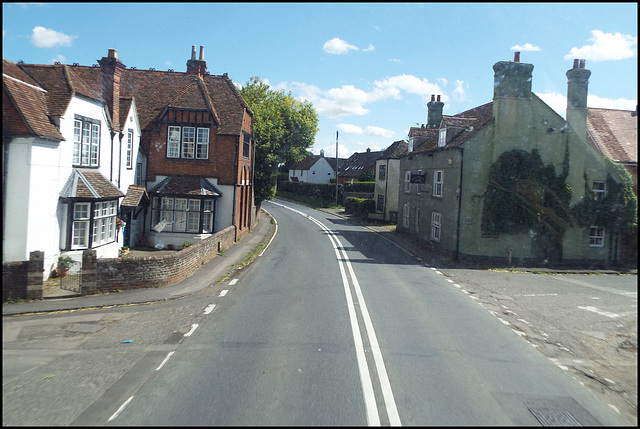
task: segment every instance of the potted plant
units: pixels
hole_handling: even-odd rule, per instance
[[[73,263],[74,262],[72,258],[68,256],[64,256],[60,255],[58,259],[57,272],[59,277],[63,277],[67,276],[70,268]]]
[[[128,246],[122,246],[119,252],[119,256],[125,256],[129,254],[129,250],[130,250]]]

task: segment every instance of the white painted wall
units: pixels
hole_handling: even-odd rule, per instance
[[[335,178],[335,172],[326,159],[323,157],[318,159],[314,165],[308,170],[289,170],[289,177],[298,177],[299,182],[312,183],[317,183],[326,184],[330,183],[330,179]]]

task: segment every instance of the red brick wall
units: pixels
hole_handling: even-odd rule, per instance
[[[97,259],[97,279],[96,292],[104,292],[116,290],[167,286],[177,283],[192,274],[204,264],[218,255],[218,251],[229,247],[234,243],[235,227],[231,226],[205,239],[173,254],[154,257]]]

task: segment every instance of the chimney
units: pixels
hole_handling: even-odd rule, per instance
[[[199,58],[200,59],[196,60],[196,46],[192,45],[191,59],[187,61],[187,70],[186,75],[192,75],[197,76],[202,78],[206,74],[207,70],[206,62],[204,60],[204,46],[200,46],[200,51]]]
[[[514,55],[514,62],[516,63],[520,63],[520,52],[515,52]]]
[[[444,104],[441,100],[440,95],[437,96],[437,102],[435,95],[431,95],[431,101],[427,104],[428,110],[427,124],[427,128],[438,128],[442,119],[442,112]]]
[[[108,49],[108,56],[98,60],[102,73],[102,96],[106,103],[112,120],[112,126],[115,131],[120,131],[119,109],[120,93],[120,83],[122,72],[127,68],[118,58],[116,49]]]
[[[323,159],[324,155],[324,151],[322,148],[320,151],[320,157],[322,157]]]
[[[567,103],[566,120],[576,135],[582,139],[586,139],[587,98],[588,94],[588,82],[591,72],[585,68],[585,60],[574,59],[573,68],[565,72],[568,79]]]
[[[520,53],[516,51],[515,62],[502,61],[497,63],[493,66],[494,72],[494,98],[522,98],[531,99],[531,88],[533,64],[520,63]]]

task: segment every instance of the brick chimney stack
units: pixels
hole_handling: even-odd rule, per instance
[[[187,61],[187,75],[192,75],[197,76],[202,78],[207,72],[207,68],[206,61],[204,61],[204,46],[200,46],[199,60],[196,60],[196,46],[193,44],[192,49],[191,59]]]
[[[444,104],[441,100],[441,96],[437,94],[437,102],[436,100],[436,96],[432,94],[431,97],[431,101],[427,104],[428,110],[427,124],[427,128],[438,128],[442,119],[442,113]]]
[[[111,118],[114,131],[120,131],[119,105],[120,103],[120,82],[123,70],[127,68],[118,58],[116,49],[108,49],[108,56],[98,60],[102,73],[102,95],[107,105]]]
[[[587,100],[588,92],[588,82],[591,72],[585,68],[585,59],[580,60],[575,59],[573,63],[573,68],[567,71],[566,75],[568,79],[567,103],[566,120],[569,124],[571,128],[578,136],[584,140],[586,136]]]

